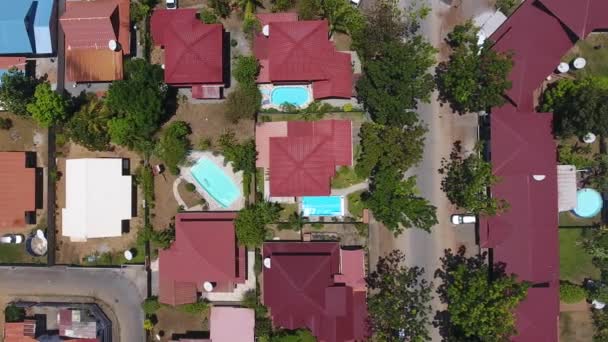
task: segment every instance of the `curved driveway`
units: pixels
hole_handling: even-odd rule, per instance
[[[133,272],[133,275],[138,276],[139,270],[134,270],[99,268],[72,268],[60,266],[47,268],[41,267],[0,267],[0,294],[7,297],[32,296],[66,296],[89,297],[97,299],[112,309],[113,313],[117,320],[111,323],[118,326],[120,333],[119,341],[128,342],[144,341],[143,323],[144,317],[141,305],[143,298],[142,291],[129,278],[127,274]]]

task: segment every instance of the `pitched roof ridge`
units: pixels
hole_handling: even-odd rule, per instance
[[[188,234],[190,230],[196,230],[196,228],[192,227],[181,227],[182,233],[187,239],[182,239],[187,247],[193,252],[193,254],[198,256],[200,262],[204,263],[217,272],[217,273],[225,275],[229,278],[234,276],[227,273],[223,270],[219,269],[216,265],[208,260],[207,257],[202,254],[202,248],[198,247],[193,244],[195,239],[191,239],[189,234]],[[177,248],[179,253],[179,246],[178,248]]]
[[[290,137],[293,138],[299,138],[301,139],[309,137],[316,138],[321,138],[322,140],[316,142],[312,142],[316,144],[313,149],[310,150],[299,162],[295,160],[289,151],[285,149],[283,145],[279,145],[280,148],[284,153],[288,159],[292,161],[292,169],[296,169],[304,173],[316,184],[320,187],[324,185],[319,182],[316,177],[312,174],[305,168],[301,166],[306,159],[311,155],[317,151],[320,147],[325,145],[329,139],[329,137],[313,136],[298,136],[296,137]],[[286,178],[280,183],[283,184],[289,181],[289,178]],[[290,138],[288,135],[287,139]]]

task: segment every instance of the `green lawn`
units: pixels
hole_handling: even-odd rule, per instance
[[[608,63],[605,62],[608,60],[608,35],[604,33],[590,34],[585,40],[582,40],[577,43],[572,51],[562,58],[562,61],[569,63],[576,57],[583,57],[587,60],[587,64],[585,68],[574,72],[577,76],[591,76],[589,75],[608,77]]]
[[[586,278],[599,278],[599,270],[593,265],[591,256],[584,251],[582,244],[582,240],[585,234],[584,229],[574,228],[562,229],[559,230],[560,254],[560,279],[570,281],[576,283],[580,283]]]
[[[335,189],[339,189],[346,188],[353,185],[364,181],[364,179],[359,177],[356,173],[354,169],[350,167],[343,166],[339,168],[336,174],[332,179],[331,183],[331,187]]]
[[[135,254],[132,260],[127,261],[124,257],[124,251],[108,252],[97,255],[97,259],[93,261],[89,261],[85,258],[82,262],[83,265],[92,266],[115,266],[125,264],[143,264],[145,261],[145,251],[143,245],[138,245],[131,248],[135,250]]]
[[[361,199],[361,195],[364,191],[364,190],[352,193],[347,196],[348,204],[348,210],[352,216],[356,217],[357,218],[362,218],[363,214],[363,210],[365,207]]]
[[[25,248],[25,244],[0,244],[0,264],[22,263],[27,264],[31,263],[36,264],[46,263],[46,257],[34,257],[28,254]]]
[[[281,206],[283,209],[280,213],[279,221],[286,221],[289,217],[291,214],[299,212],[298,211],[299,205],[296,203],[282,203]]]

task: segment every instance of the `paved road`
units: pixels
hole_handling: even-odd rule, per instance
[[[421,194],[437,207],[438,224],[432,228],[430,233],[417,229],[409,229],[398,237],[394,237],[380,224],[372,220],[370,233],[376,244],[380,255],[394,249],[400,249],[405,253],[408,265],[424,267],[427,279],[434,281],[433,273],[440,265],[440,259],[445,249],[464,245],[471,251],[476,251],[474,226],[470,225],[456,227],[450,223],[449,216],[454,212],[454,208],[449,202],[440,188],[441,176],[437,171],[440,167],[441,160],[449,155],[454,141],[461,140],[465,148],[471,148],[475,144],[477,137],[477,116],[473,114],[461,116],[452,113],[447,106],[441,107],[435,93],[430,104],[421,104],[417,112],[428,127],[422,163],[408,171],[408,175],[417,175],[417,183]],[[486,7],[487,0],[466,0],[462,1],[426,0],[425,3],[433,10],[422,24],[421,32],[429,41],[434,46],[444,53],[447,50],[441,48],[444,43],[445,36],[454,24]],[[433,313],[444,308],[437,297],[432,301]],[[442,341],[437,329],[431,328],[432,341]],[[413,0],[400,0],[400,6],[406,9]],[[372,265],[377,255],[370,255]],[[372,0],[368,0],[367,6],[371,6]]]
[[[143,299],[145,289],[141,289],[129,279],[135,277],[146,277],[138,270],[71,268],[57,266],[48,268],[36,267],[0,267],[0,296],[16,299],[22,296],[69,296],[94,298],[104,303],[106,307],[110,307],[117,319],[113,324],[118,326],[120,334],[114,341],[130,342],[145,341],[145,335],[143,329],[144,316],[140,306]]]

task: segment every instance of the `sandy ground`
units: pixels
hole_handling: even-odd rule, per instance
[[[560,306],[560,316],[559,320],[560,330],[560,341],[567,342],[589,342],[593,341],[593,334],[594,330],[591,312],[589,306],[584,300],[576,304],[566,304],[562,303]]]
[[[87,158],[105,157],[126,158],[130,159],[131,169],[131,174],[134,176],[136,168],[141,165],[141,158],[134,152],[121,147],[116,147],[114,151],[102,152],[97,152],[89,151],[85,148],[73,143],[69,143],[61,149],[63,157],[57,158],[57,166],[59,178],[56,187],[56,191],[57,211],[56,215],[57,231],[57,263],[62,263],[75,264],[82,263],[83,258],[96,252],[100,253],[123,250],[132,247],[136,238],[137,230],[142,224],[142,220],[143,210],[139,206],[138,213],[138,217],[131,218],[130,232],[120,237],[105,238],[99,239],[90,239],[85,242],[71,242],[69,238],[61,236],[61,209],[65,207],[65,171],[66,159]],[[138,194],[138,201],[142,198],[141,194]]]
[[[209,331],[208,313],[199,315],[194,315],[186,313],[183,313],[172,307],[162,307],[157,313],[158,323],[155,327],[154,334],[163,331],[164,333],[160,340],[163,342],[170,341],[174,335],[182,335],[188,332],[194,332]]]

